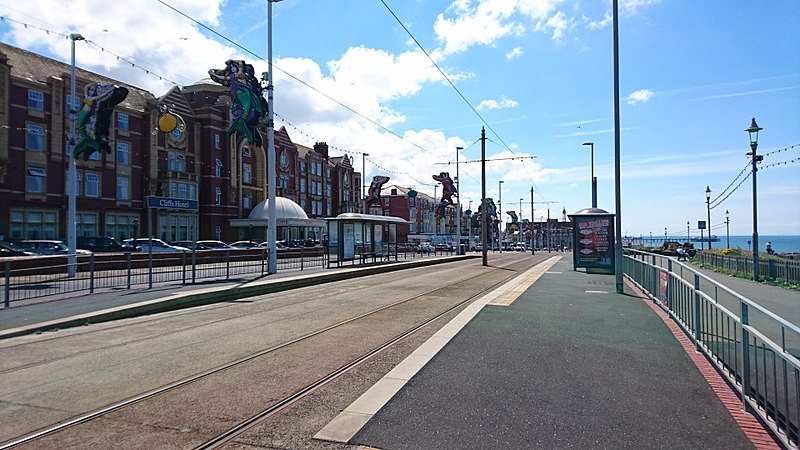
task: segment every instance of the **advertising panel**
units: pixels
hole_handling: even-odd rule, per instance
[[[354,223],[345,223],[343,226],[343,259],[348,260],[354,259],[355,255],[355,242]]]
[[[613,215],[588,214],[586,215],[572,215],[574,230],[575,253],[573,257],[575,268],[580,267],[587,268],[587,272],[602,273],[614,273],[614,222]]]

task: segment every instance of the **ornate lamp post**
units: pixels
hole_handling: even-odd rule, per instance
[[[749,134],[751,151],[746,154],[751,157],[752,165],[752,193],[753,215],[753,233],[752,237],[753,245],[753,260],[754,264],[753,277],[754,281],[759,281],[759,252],[757,227],[758,223],[757,218],[757,182],[756,178],[757,172],[757,163],[763,159],[763,156],[757,155],[758,136],[758,132],[763,129],[757,125],[755,118],[752,118],[750,126],[746,130]]]
[[[729,227],[730,221],[729,216],[729,212],[730,211],[726,210],[726,248],[730,248],[730,240]]]
[[[276,179],[277,175],[275,166],[276,162],[274,139],[274,113],[273,90],[272,41],[272,4],[282,0],[267,0],[268,11],[267,24],[268,64],[267,96],[268,106],[267,128],[268,144],[267,154],[268,170],[268,180],[267,184],[268,194],[268,227],[267,231],[268,251],[268,274],[273,274],[277,273],[277,248],[276,244],[277,232],[277,215],[276,204],[277,200],[276,191]]]
[[[365,158],[370,155],[367,153],[362,153],[362,177],[361,175],[362,183],[362,206],[362,213],[366,213],[366,179]]]
[[[707,188],[705,192],[706,196],[707,205],[707,209],[708,217],[707,215],[708,223],[708,248],[710,251],[711,247],[711,232],[710,209],[710,201],[711,191],[709,186],[707,186]]]
[[[75,108],[76,90],[76,72],[75,49],[75,41],[82,40],[86,40],[81,34],[73,33],[69,35],[71,42],[71,66],[70,89],[70,103],[69,107],[70,119],[70,129],[69,144],[67,150],[69,154],[69,163],[67,177],[68,210],[67,213],[67,233],[68,257],[68,276],[73,277],[76,275],[77,260],[76,255],[77,236],[76,223],[76,196],[77,192],[76,169],[76,163],[72,148],[75,143],[76,107]]]

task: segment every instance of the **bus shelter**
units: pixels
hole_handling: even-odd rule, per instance
[[[406,220],[398,217],[353,213],[343,213],[334,218],[326,218],[328,239],[326,247],[327,264],[329,268],[334,265],[338,267],[346,263],[357,264],[373,263],[384,261],[398,260],[397,224],[409,224]]]

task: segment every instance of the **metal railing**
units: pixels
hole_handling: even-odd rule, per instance
[[[626,251],[624,259],[624,273],[672,316],[693,340],[698,351],[704,352],[742,396],[744,410],[749,405],[787,446],[798,448],[800,413],[800,328],[750,300],[694,270],[689,266],[664,256],[636,251]]]
[[[0,266],[2,270],[3,306],[7,308],[16,304],[51,299],[55,297],[97,292],[102,289],[143,289],[166,283],[194,284],[211,280],[229,280],[233,278],[256,278],[267,274],[268,252],[266,248],[257,250],[211,250],[194,252],[149,254],[143,253],[107,254],[94,254],[77,258],[73,277],[68,275],[70,267],[65,256],[50,256],[7,259]],[[304,249],[279,252],[277,259],[278,271],[293,271],[325,267],[325,254],[319,249]]]
[[[759,265],[759,277],[765,279],[770,279],[795,284],[800,284],[800,261],[784,259],[761,258]],[[742,274],[745,276],[752,277],[754,264],[753,259],[748,257],[729,255],[724,255],[712,252],[697,252],[697,256],[701,263],[710,265],[715,267]]]

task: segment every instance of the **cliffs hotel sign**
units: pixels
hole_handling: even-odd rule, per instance
[[[181,199],[164,197],[148,196],[147,199],[147,207],[150,208],[179,211],[198,211],[199,208],[198,201],[194,200]]]

